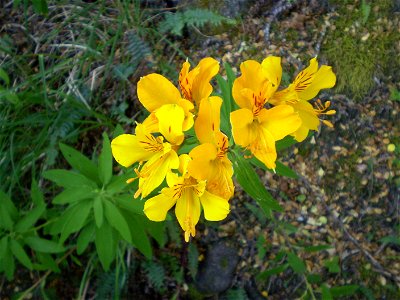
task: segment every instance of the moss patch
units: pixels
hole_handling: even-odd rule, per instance
[[[365,1],[333,1],[333,5],[337,2],[337,18],[331,20],[333,27],[328,33],[322,48],[323,54],[327,56],[329,62],[333,64],[338,76],[337,90],[340,92],[346,92],[352,94],[354,98],[360,98],[369,92],[374,84],[374,77],[391,81],[398,77],[400,64],[400,59],[398,55],[400,50],[399,13],[394,12],[393,2],[388,0],[380,1],[372,1],[369,3]]]

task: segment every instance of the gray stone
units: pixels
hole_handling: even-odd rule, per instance
[[[208,250],[205,260],[199,267],[199,271],[196,277],[195,284],[196,288],[202,293],[207,295],[220,293],[228,289],[231,285],[235,274],[235,270],[239,260],[237,250],[232,247],[227,245],[222,240],[211,245]]]

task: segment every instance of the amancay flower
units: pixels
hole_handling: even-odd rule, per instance
[[[276,165],[275,163],[277,156],[275,142],[296,131],[301,124],[301,120],[297,113],[294,112],[294,108],[288,105],[279,105],[270,109],[266,109],[265,105],[271,98],[277,89],[280,83],[282,72],[280,62],[280,58],[271,56],[266,58],[261,64],[253,60],[249,60],[242,63],[240,67],[242,75],[234,81],[232,92],[235,101],[241,108],[231,113],[230,120],[231,118],[232,131],[235,143],[250,150],[253,155],[271,169],[275,169]]]
[[[111,141],[112,154],[118,163],[125,167],[129,167],[135,163],[139,162],[139,167],[134,170],[138,176],[127,181],[128,183],[139,178],[139,187],[134,196],[136,198],[140,195],[144,198],[147,196],[163,182],[168,172],[179,167],[179,159],[177,154],[170,143],[164,142],[164,138],[161,136],[156,137],[149,132],[143,124],[137,124],[135,135],[127,134],[122,134]]]
[[[207,180],[207,190],[212,193],[228,200],[233,196],[234,191],[234,187],[232,179],[233,173],[232,162],[228,159],[227,154],[229,144],[227,136],[220,131],[220,110],[222,102],[222,98],[214,96],[201,100],[198,115],[195,121],[195,130],[197,137],[201,144],[193,149],[189,154],[192,159],[189,163],[188,170],[190,175],[199,180]]]
[[[331,115],[335,114],[335,110],[328,110],[330,106],[330,101],[328,101],[324,104],[319,100],[314,104],[314,108],[308,101],[314,98],[318,94],[321,89],[332,88],[336,82],[336,77],[330,66],[323,65],[318,69],[318,63],[316,58],[310,59],[310,65],[298,74],[292,84],[287,88],[274,94],[270,102],[274,105],[281,105],[283,104],[292,106],[299,115],[302,121],[301,126],[292,134],[299,143],[307,137],[309,130],[317,130],[320,123],[319,117],[322,115]],[[326,120],[321,120],[324,124],[330,127],[333,127],[332,123]]]
[[[151,221],[161,221],[165,220],[168,211],[176,204],[175,209],[175,213],[179,223],[184,232],[185,242],[189,241],[190,236],[194,237],[196,233],[195,227],[199,220],[200,216],[200,206],[204,207],[203,208],[205,219],[211,221],[218,221],[224,219],[229,212],[229,204],[227,200],[222,198],[207,191],[205,180],[198,180],[190,176],[187,172],[187,166],[190,160],[188,155],[184,154],[179,157],[180,161],[180,170],[181,176],[175,173],[170,172],[167,176],[167,183],[169,187],[162,190],[160,194],[147,200],[144,206],[144,213]]]
[[[215,59],[209,57],[201,60],[193,70],[189,71],[190,65],[187,61],[184,63],[179,76],[179,85],[182,93],[167,79],[163,76],[155,73],[142,77],[139,81],[137,87],[138,99],[150,113],[149,117],[143,122],[151,132],[160,132],[165,136],[167,140],[173,144],[178,145],[182,143],[184,138],[183,132],[189,130],[193,125],[194,121],[193,110],[195,104],[199,104],[202,98],[208,97],[212,91],[212,87],[209,81],[218,73],[219,65]]]

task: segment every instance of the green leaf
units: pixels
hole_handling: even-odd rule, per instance
[[[327,267],[329,272],[332,273],[339,273],[340,271],[339,261],[339,257],[338,256],[334,256],[331,260],[327,261],[324,263],[325,267]]]
[[[49,180],[54,182],[58,185],[67,188],[79,188],[83,186],[90,187],[94,189],[97,189],[97,184],[91,180],[81,174],[70,171],[59,169],[50,170],[43,173],[43,177]]]
[[[0,227],[10,230],[11,230],[14,224],[14,222],[17,218],[18,216],[18,212],[15,206],[10,198],[5,193],[0,190]]]
[[[61,204],[59,205],[77,202],[81,200],[88,199],[92,198],[96,193],[94,191],[92,187],[84,186],[82,186],[78,188],[77,187],[67,188],[63,191],[53,198],[53,204]]]
[[[291,136],[286,136],[285,138],[276,142],[276,150],[279,151],[283,150],[290,147],[291,146],[297,143],[299,143]]]
[[[73,148],[62,143],[60,143],[59,146],[62,153],[64,157],[68,162],[70,166],[79,172],[83,175],[97,183],[99,180],[97,172],[98,172],[97,168],[94,162],[89,159],[78,151]]]
[[[40,265],[35,264],[34,266],[35,270],[40,270],[45,271],[50,270],[56,273],[60,273],[61,271],[58,266],[56,262],[51,256],[50,254],[38,252],[36,254],[38,261],[42,264]]]
[[[160,249],[164,247],[167,240],[165,229],[165,222],[156,222],[145,219],[145,227],[147,232],[156,240],[160,247]]]
[[[282,207],[278,203],[272,196],[265,188],[265,187],[261,182],[258,176],[248,161],[243,158],[237,151],[234,151],[234,156],[231,160],[233,164],[234,170],[235,175],[237,180],[247,194],[249,194],[260,206],[264,211],[267,216],[272,212],[269,210],[283,211]]]
[[[317,252],[325,250],[331,249],[334,247],[331,245],[313,245],[315,246],[310,246],[304,247],[304,251],[309,252]]]
[[[322,300],[333,300],[333,298],[329,288],[325,285],[323,285],[321,286]]]
[[[145,231],[146,221],[146,217],[133,214],[125,210],[122,211],[122,212],[128,224],[132,237],[132,243],[146,258],[150,259],[152,256],[152,248],[148,237]]]
[[[287,264],[285,264],[271,269],[269,269],[258,274],[257,277],[258,280],[265,280],[269,278],[270,276],[279,274],[286,270],[289,265]]]
[[[109,201],[106,200],[103,202],[105,207],[104,208],[106,218],[110,225],[118,231],[121,235],[127,242],[132,243],[131,233],[128,225],[124,217],[119,210],[114,204]]]
[[[47,1],[45,0],[32,0],[33,5],[36,12],[44,15],[48,14],[48,8]]]
[[[32,263],[21,245],[16,241],[12,239],[10,241],[10,248],[13,254],[17,259],[19,261],[26,267],[29,269],[32,269]]]
[[[97,227],[99,228],[102,226],[104,213],[103,212],[103,207],[102,198],[100,197],[96,197],[93,203],[93,207],[95,220]]]
[[[331,287],[330,290],[331,293],[334,298],[340,297],[351,296],[355,294],[358,291],[359,287],[358,285],[346,285],[342,286],[336,287]]]
[[[30,211],[16,223],[15,227],[15,231],[20,232],[24,232],[33,227],[33,226],[46,210],[46,208],[43,204],[37,207],[36,207]]]
[[[113,176],[110,183],[107,185],[106,189],[107,193],[112,194],[114,194],[123,191],[125,188],[134,186],[138,184],[137,181],[139,180],[135,180],[135,182],[131,184],[127,184],[126,182],[128,179],[138,176],[132,171],[131,171],[121,175],[117,176]]]
[[[95,243],[98,256],[103,267],[105,271],[108,271],[111,264],[115,257],[116,251],[116,241],[113,230],[107,222],[103,222],[102,227],[96,229]]]
[[[282,163],[278,161],[276,161],[276,166],[275,173],[279,175],[284,176],[291,178],[297,179],[298,178],[298,174],[294,171]],[[270,172],[274,172],[273,170],[266,167],[265,164],[260,161],[254,156],[248,160],[255,166],[259,168]]]
[[[103,136],[103,146],[102,151],[99,157],[99,175],[100,179],[103,184],[103,185],[107,185],[109,182],[112,176],[112,157],[110,141],[106,133],[104,131]]]
[[[5,251],[4,259],[1,261],[3,265],[3,269],[5,273],[8,280],[12,280],[14,275],[15,269],[15,265],[14,256],[13,256],[10,248],[7,248],[6,253]]]
[[[287,254],[287,259],[290,266],[295,272],[301,274],[305,272],[306,271],[306,267],[302,259],[301,259],[295,254],[290,252],[288,253]]]
[[[267,221],[267,219],[265,214],[261,209],[260,211],[259,207],[254,205],[247,202],[243,203],[245,204],[246,208],[250,210],[252,213],[257,219],[260,223],[261,225],[265,225]]]
[[[231,93],[230,88],[228,83],[222,76],[218,74],[216,77],[217,83],[221,90],[223,102],[222,101],[221,112],[221,130],[229,135],[231,135],[230,124],[231,100]]]
[[[387,236],[380,239],[380,243],[381,242],[385,244],[389,244],[400,245],[400,238],[398,236],[394,236],[394,235],[392,236]]]
[[[43,194],[39,188],[38,184],[37,184],[36,180],[33,179],[32,181],[31,188],[31,197],[33,202],[35,206],[46,206],[46,205]]]
[[[115,198],[117,204],[123,209],[138,215],[142,215],[143,217],[144,213],[143,211],[144,209],[144,202],[146,202],[139,199],[134,199],[132,194],[125,194],[123,195],[119,195],[119,196]]]
[[[6,254],[8,247],[8,236],[3,236],[1,240],[0,241],[0,262],[1,260]]]
[[[10,84],[10,80],[8,75],[0,66],[0,79],[2,79],[7,86]]]
[[[64,252],[65,248],[61,245],[54,241],[48,240],[39,237],[33,236],[32,236],[25,238],[24,241],[30,248],[36,251],[44,253],[57,253]]]
[[[92,207],[92,201],[84,201],[86,202],[81,202],[68,209],[63,218],[63,222],[64,224],[61,232],[60,243],[64,243],[64,242],[69,236],[71,234],[81,229],[85,223],[90,211]]]
[[[86,249],[93,238],[95,233],[95,227],[93,223],[90,223],[82,230],[78,238],[77,243],[77,252],[79,255],[83,253]]]

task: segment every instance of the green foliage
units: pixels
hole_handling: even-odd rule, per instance
[[[131,176],[128,172],[125,176],[112,176],[112,158],[110,142],[108,136],[104,134],[102,151],[99,156],[97,165],[91,160],[69,146],[61,144],[60,148],[65,158],[75,171],[59,170],[48,170],[43,176],[65,189],[53,199],[53,204],[60,205],[67,205],[62,215],[51,225],[50,232],[54,235],[60,234],[60,242],[64,243],[71,234],[78,233],[77,246],[78,253],[82,253],[94,241],[99,258],[105,270],[109,269],[116,256],[118,243],[122,240],[137,247],[145,256],[151,257],[152,253],[150,242],[146,232],[146,221],[143,216],[143,203],[139,201],[131,202],[131,195],[125,192],[126,185],[125,180]]]
[[[194,277],[195,279],[198,270],[198,266],[199,252],[196,245],[194,243],[190,243],[188,247],[188,268],[193,279]]]
[[[166,13],[163,21],[159,22],[158,29],[161,33],[167,33],[169,32],[177,36],[181,36],[185,26],[192,27],[202,27],[208,24],[215,26],[219,26],[224,22],[230,24],[236,23],[231,19],[224,17],[209,10],[205,9],[189,9],[182,12],[179,11],[174,13]]]

